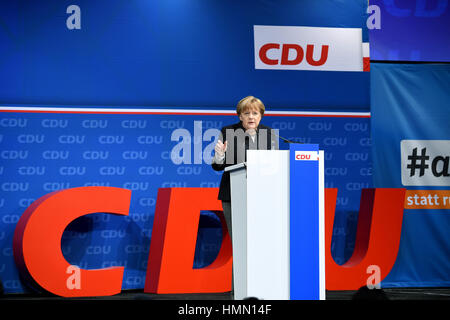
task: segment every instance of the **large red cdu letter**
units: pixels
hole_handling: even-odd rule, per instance
[[[270,43],[263,45],[260,49],[259,54],[260,60],[264,63],[268,65],[276,65],[278,64],[278,60],[276,59],[269,59],[267,56],[267,54],[268,50],[273,49],[279,49],[280,47],[280,45],[275,43]]]
[[[158,192],[154,223],[149,255],[146,280],[144,292],[153,293],[192,293],[223,292],[230,291],[232,266],[231,242],[223,216],[221,202],[217,200],[218,188],[161,188]],[[193,268],[197,235],[201,209],[215,212],[221,220],[223,235],[221,247],[217,257],[211,265],[200,269]]]
[[[64,231],[68,224],[79,217],[87,214],[101,212],[122,215],[128,215],[131,196],[131,191],[126,189],[109,187],[81,187],[52,192],[38,199],[29,206],[21,217],[16,227],[13,240],[13,250],[16,263],[24,278],[31,280],[46,290],[54,294],[66,297],[95,296],[104,296],[116,294],[121,291],[123,273],[124,267],[113,267],[104,269],[92,270],[78,269],[77,279],[79,283],[75,286],[67,285],[73,269],[63,256],[61,249],[61,239]]]
[[[380,281],[386,277],[394,265],[397,256],[400,240],[402,224],[405,193],[405,189],[376,188],[362,190],[354,251],[350,259],[342,265],[336,264],[331,254],[331,245],[337,193],[337,189],[325,189],[325,203],[326,267],[326,290],[356,290],[367,284],[369,266],[373,265],[378,266],[381,273]]]
[[[301,63],[303,59],[304,55],[304,52],[302,47],[296,44],[284,44],[282,48],[281,66],[282,65],[297,65]],[[289,60],[289,54],[291,49],[295,51],[296,53],[295,58],[291,60]]]

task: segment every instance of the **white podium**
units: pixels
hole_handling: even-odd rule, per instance
[[[247,162],[228,167],[224,170],[230,172],[231,187],[232,211],[234,294],[237,301],[246,297],[255,297],[259,299],[278,300],[291,300],[292,272],[304,272],[291,269],[291,256],[290,245],[291,241],[290,208],[291,199],[290,192],[290,156],[294,152],[287,150],[247,150]],[[324,220],[323,191],[324,185],[323,162],[323,150],[319,153],[319,213],[306,212],[301,214],[319,214],[318,236],[319,235],[317,252],[320,280],[318,291],[322,300],[325,296],[324,261]]]

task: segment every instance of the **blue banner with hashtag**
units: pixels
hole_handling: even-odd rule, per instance
[[[450,263],[450,139],[450,116],[448,109],[450,102],[450,65],[372,64],[371,92],[373,159],[373,179],[374,187],[407,188],[400,246],[395,266],[381,284],[385,287],[401,286],[406,287],[450,286],[448,267]]]

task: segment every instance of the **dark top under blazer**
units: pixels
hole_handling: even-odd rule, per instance
[[[231,201],[230,180],[230,176],[229,172],[224,172],[221,179],[218,197],[219,200],[226,201]],[[232,165],[237,164],[237,139],[235,136],[234,151],[234,158],[233,163],[226,163],[220,164],[212,163],[212,168],[217,171],[222,171],[227,167]],[[236,130],[241,129],[246,132],[241,122],[235,124],[223,127],[221,131],[224,143],[226,140],[226,130],[231,129]],[[265,125],[259,124],[257,130],[263,129],[267,129],[267,149],[272,149],[272,135],[271,128]],[[259,143],[258,148],[259,150]]]

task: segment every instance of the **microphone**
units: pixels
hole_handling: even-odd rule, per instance
[[[276,136],[282,140],[284,141],[282,142],[288,143],[299,144],[303,144],[305,143],[301,142],[292,141],[281,136],[273,132]]]
[[[271,130],[272,134],[273,134],[284,142],[286,143],[299,144],[303,144],[305,143],[301,142],[292,141],[277,134],[276,132],[280,131],[277,129],[273,129]],[[254,129],[249,129],[245,131],[245,133],[252,137],[258,134],[259,132],[258,128]]]

